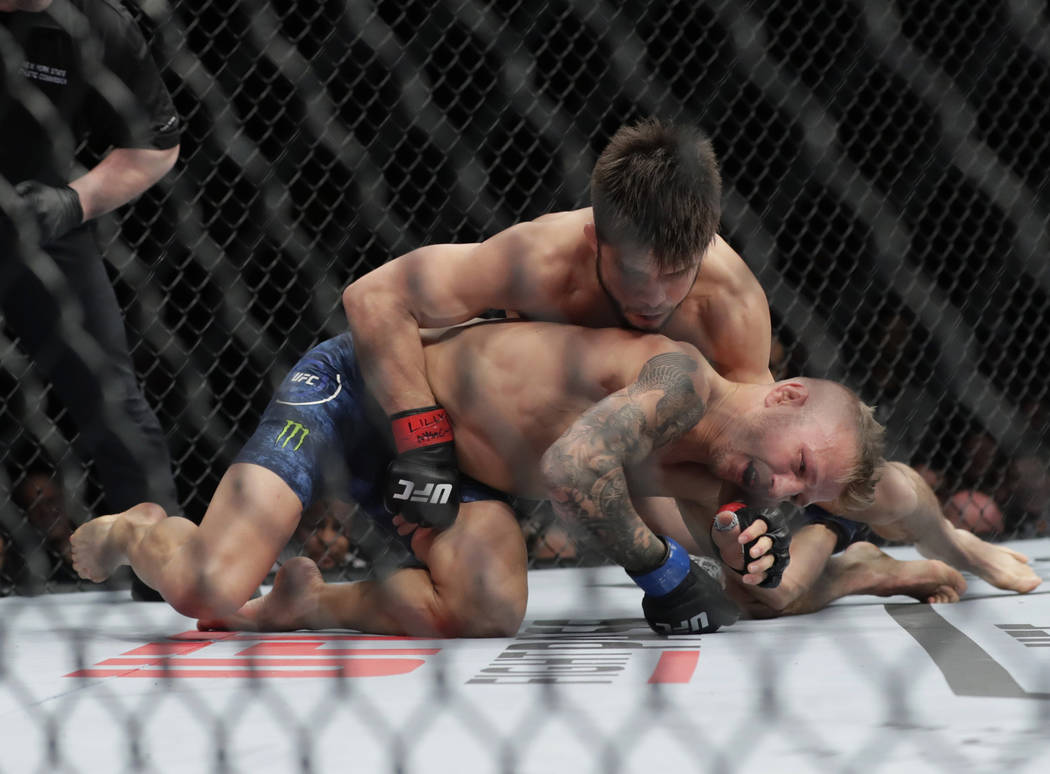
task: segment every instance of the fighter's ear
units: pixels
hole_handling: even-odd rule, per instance
[[[800,407],[805,404],[809,396],[808,387],[802,382],[795,380],[779,381],[771,387],[765,398],[765,406],[770,407],[780,405],[793,405]]]

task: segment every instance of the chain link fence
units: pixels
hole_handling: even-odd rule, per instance
[[[608,136],[621,124],[649,115],[697,123],[713,135],[726,185],[722,235],[744,256],[767,291],[775,321],[774,370],[837,378],[857,388],[889,428],[890,455],[926,472],[952,517],[993,538],[1047,533],[1048,320],[1047,164],[1050,105],[1038,97],[1050,71],[1045,10],[1023,2],[902,6],[878,4],[706,3],[217,3],[188,1],[135,8],[186,125],[178,169],[117,218],[102,221],[100,237],[126,317],[137,371],[167,433],[184,512],[202,514],[217,482],[288,367],[316,341],[344,329],[339,291],[356,276],[423,243],[478,241],[520,220],[586,205],[589,169]],[[72,449],[77,430],[9,336],[0,346],[6,510],[68,514],[73,522],[106,510],[105,493]],[[72,580],[41,515],[35,522],[48,560],[23,567],[46,584]],[[532,505],[537,556],[594,559],[561,536],[547,541],[544,508]]]
[[[888,428],[889,458],[909,462],[927,478],[951,520],[991,540],[1050,536],[1050,188],[1050,13],[1034,0],[789,2],[545,0],[142,0],[127,7],[143,31],[184,124],[177,168],[136,202],[98,221],[98,238],[124,315],[136,373],[165,433],[182,512],[197,520],[286,372],[311,345],[345,330],[340,291],[356,277],[423,244],[479,241],[521,220],[587,205],[590,167],[618,126],[650,116],[699,125],[712,136],[725,180],[721,234],[747,262],[767,292],[774,323],[771,368],[775,374],[832,377],[856,389]],[[112,509],[96,468],[77,450],[82,432],[11,328],[0,326],[0,595],[98,588],[77,578],[69,563],[69,533],[81,522]],[[306,553],[332,581],[366,578],[383,544],[352,503],[325,501],[310,508],[280,560]],[[630,745],[670,714],[654,693],[631,712],[637,735],[599,734],[600,721],[548,691],[534,714],[550,714],[603,745],[602,771],[626,770]],[[544,502],[517,501],[532,567],[594,566],[603,560],[580,536],[565,532]],[[845,665],[863,663],[892,710],[908,716],[911,673],[858,634],[840,643]],[[38,723],[51,770],[80,770],[58,752],[65,716],[42,707],[13,671],[2,682]],[[129,770],[150,768],[138,707],[102,691],[126,743]],[[215,770],[229,770],[226,745],[240,720],[194,710],[214,751]],[[486,727],[477,707],[442,681],[433,692],[476,729]],[[778,681],[779,659],[758,643],[743,648],[767,686]],[[808,714],[761,717],[821,748]],[[407,771],[408,737],[389,720],[390,770]],[[887,728],[872,728],[846,770],[880,756]],[[317,707],[378,717],[377,706],[346,701],[342,686]],[[952,766],[965,763],[966,752],[941,732],[928,753]],[[251,690],[255,703],[285,725],[283,699],[266,687]],[[302,771],[311,771],[315,739],[307,723],[296,729]],[[715,770],[732,770],[743,735],[734,748],[711,745]],[[78,670],[92,666],[72,621],[64,621]],[[18,55],[0,33],[7,99]],[[127,652],[137,658],[208,643],[173,645],[167,640]],[[496,756],[510,772],[521,750],[506,736]],[[708,730],[682,725],[681,746],[689,755]],[[32,622],[44,615],[30,599],[14,611]],[[77,158],[88,168],[105,152],[87,144]],[[188,691],[187,706],[205,706],[207,697]],[[11,183],[0,179],[0,205]]]
[[[909,462],[927,475],[952,519],[992,539],[1045,535],[1050,527],[1050,401],[1045,374],[1050,364],[1050,247],[1046,171],[1050,166],[1050,16],[1036,2],[752,2],[429,2],[148,0],[130,9],[142,27],[185,124],[177,169],[134,204],[99,222],[99,236],[125,317],[136,369],[167,436],[183,512],[198,516],[286,370],[314,343],[345,329],[339,292],[355,277],[424,243],[478,241],[525,218],[588,205],[588,175],[598,152],[618,126],[651,115],[702,126],[713,137],[725,183],[722,235],[745,258],[767,292],[774,319],[774,372],[838,378],[858,390],[888,427],[891,458]],[[78,430],[9,330],[0,340],[0,510],[3,514],[3,588],[54,589],[77,583],[64,554],[70,527],[108,507],[92,465],[74,452]],[[367,528],[348,505],[328,502],[307,520],[288,550],[313,555],[332,577],[357,578],[369,568]],[[520,505],[535,565],[598,562],[586,545],[554,528],[543,503]]]

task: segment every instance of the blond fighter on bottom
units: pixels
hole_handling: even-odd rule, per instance
[[[688,518],[689,532],[679,531],[678,540],[695,551],[706,544],[721,476],[763,496],[832,500],[843,488],[849,460],[859,460],[857,422],[867,416],[854,398],[836,384],[802,379],[771,385],[738,385],[718,378],[692,348],[657,337],[618,331],[589,331],[528,323],[506,323],[460,330],[426,346],[430,380],[456,423],[463,469],[495,486],[533,496],[552,492],[586,521],[614,559],[637,574],[668,565],[668,541],[659,541],[633,512],[629,495],[675,495]],[[350,494],[383,523],[377,480],[393,451],[382,447],[382,412],[371,423],[348,335],[324,343],[300,362],[289,376],[242,457],[257,462],[235,462],[219,488],[200,529],[183,520],[161,521],[158,509],[148,505],[86,525],[74,540],[78,566],[87,577],[99,579],[124,561],[138,568],[182,612],[211,620],[230,613],[249,596],[298,519],[302,504],[321,494],[324,479],[351,466]],[[242,611],[264,627],[339,626],[377,632],[458,635],[506,634],[518,630],[526,599],[525,552],[520,530],[499,494],[476,482],[466,482],[458,520],[447,531],[417,530],[410,543],[425,566],[403,569],[380,582],[325,586],[318,580],[295,600],[272,595]],[[864,561],[867,572],[850,579],[830,577],[817,594],[918,589],[917,594],[954,593],[962,578],[941,563],[918,563],[889,590],[876,562]],[[707,587],[691,602],[710,614],[709,630],[736,618]],[[750,582],[758,582],[772,561],[769,556],[751,564]],[[673,627],[690,616],[662,622],[649,605],[649,623]],[[759,521],[740,542],[759,536],[763,525]],[[851,484],[856,494],[869,484],[862,475]],[[877,450],[869,447],[863,468],[870,469]],[[305,572],[306,560],[285,568]],[[858,563],[846,553],[838,563]]]
[[[609,554],[647,588],[647,618],[654,627],[672,629],[704,612],[708,631],[736,619],[709,577],[693,568],[676,541],[659,539],[632,508],[632,496],[671,495],[679,499],[689,530],[680,539],[695,550],[706,545],[720,478],[763,497],[833,500],[844,491],[868,500],[879,448],[861,439],[876,429],[867,412],[845,388],[817,380],[798,380],[770,385],[739,385],[722,380],[692,347],[655,336],[616,330],[590,330],[535,323],[479,325],[450,332],[425,348],[431,385],[455,422],[462,470],[486,483],[466,481],[457,520],[446,531],[418,530],[408,540],[423,566],[401,569],[380,581],[322,587],[328,599],[304,616],[312,626],[340,626],[372,632],[454,636],[506,635],[518,630],[527,598],[525,544],[508,504],[492,487],[533,496],[550,495],[587,525]],[[298,522],[303,506],[340,484],[372,517],[394,529],[382,506],[381,475],[394,452],[384,441],[385,418],[363,388],[348,335],[321,344],[301,361],[284,382],[255,435],[223,479],[200,528],[183,519],[164,519],[160,509],[148,504],[88,523],[73,537],[75,562],[83,576],[98,580],[128,562],[184,614],[212,620],[230,615],[245,602]],[[746,581],[759,582],[773,560],[769,555],[752,563]],[[760,536],[765,524],[760,521],[739,538],[743,543]],[[678,593],[674,609],[662,610],[660,600]],[[433,434],[440,441],[443,420],[434,415]],[[762,538],[758,550],[769,550],[771,541]]]
[[[720,177],[712,143],[697,127],[649,120],[619,129],[597,159],[591,178],[591,208],[549,214],[511,226],[478,244],[437,244],[422,246],[357,278],[344,292],[343,299],[363,380],[388,415],[423,412],[438,401],[427,383],[419,329],[463,323],[489,309],[504,309],[522,318],[596,327],[620,327],[656,333],[694,345],[722,376],[733,381],[769,385],[775,381],[769,371],[771,331],[770,310],[762,287],[743,259],[717,234],[721,195]],[[913,471],[898,463],[888,463],[878,472],[877,519],[895,521],[912,512],[907,524],[924,533],[919,541],[931,555],[1007,589],[1026,592],[1039,580],[1020,556],[968,536],[945,533],[936,497]],[[792,524],[791,564],[778,588],[751,588],[768,615],[807,609],[807,596],[841,574],[838,566],[824,570],[830,556],[861,538],[863,525],[813,504]],[[450,433],[449,442],[427,456],[427,474],[435,485],[457,481],[455,443]],[[866,555],[883,565],[886,559],[868,544],[852,551],[846,565]],[[431,508],[420,502],[406,518],[441,523]],[[404,456],[421,458],[412,448]],[[868,567],[858,578],[872,575]]]

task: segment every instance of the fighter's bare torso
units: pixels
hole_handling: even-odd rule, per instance
[[[425,345],[428,377],[437,400],[451,413],[455,426],[457,451],[462,471],[504,491],[541,498],[546,494],[539,475],[540,459],[549,446],[590,406],[636,380],[642,365],[657,352],[676,346],[662,337],[610,328],[590,329],[514,320],[482,323],[449,331]],[[717,498],[718,481],[703,468],[702,448],[690,434],[663,449],[648,463],[629,472],[633,493],[639,496],[674,496],[697,500],[708,489],[713,500]],[[713,369],[701,359],[699,367],[715,379]],[[686,449],[689,462],[681,459]]]
[[[620,327],[624,322],[598,281],[595,246],[585,233],[594,223],[590,207],[577,210],[552,213],[513,226],[484,243],[431,245],[418,250],[410,269],[416,275],[426,266],[453,280],[419,280],[421,286],[434,288],[434,294],[461,294],[464,275],[471,277],[471,286],[503,288],[501,292],[471,291],[469,303],[475,304],[475,313],[497,304],[513,315],[533,320],[560,322],[589,327]],[[661,332],[673,339],[692,343],[724,377],[740,382],[767,383],[772,381],[768,371],[770,319],[765,293],[743,259],[718,235],[704,254],[694,285]],[[445,314],[425,324],[442,326],[451,322]],[[367,298],[367,286],[361,292]]]

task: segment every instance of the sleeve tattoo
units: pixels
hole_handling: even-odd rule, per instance
[[[643,367],[636,382],[604,399],[584,413],[544,455],[544,473],[548,482],[553,506],[560,517],[583,524],[604,548],[609,557],[630,571],[641,571],[656,566],[662,560],[664,545],[643,522],[632,504],[625,476],[625,466],[642,461],[655,450],[679,438],[699,421],[707,407],[694,389],[692,375],[698,368],[697,362],[683,353],[664,353],[651,358]]]

